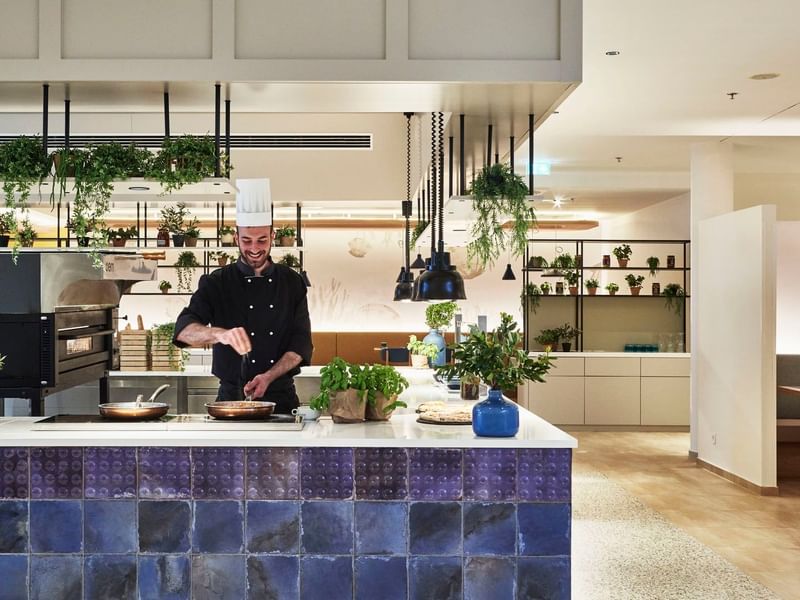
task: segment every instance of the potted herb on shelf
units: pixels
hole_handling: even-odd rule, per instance
[[[0,247],[8,247],[11,233],[17,230],[17,224],[16,215],[13,210],[7,210],[0,213]]]
[[[220,243],[223,247],[234,246],[235,244],[235,239],[234,235],[236,231],[234,227],[226,225],[223,225],[218,231]]]
[[[189,212],[184,202],[179,202],[174,206],[169,205],[162,207],[160,215],[159,231],[167,231],[172,234],[172,239],[174,247],[183,247],[185,242],[185,227],[184,222],[189,214]]]
[[[174,264],[177,273],[178,283],[177,292],[185,291],[186,292],[192,292],[193,274],[193,269],[200,266],[193,251],[182,251]]]
[[[539,287],[534,283],[529,283],[524,286],[521,296],[522,306],[525,309],[526,303],[530,308],[535,315],[540,304],[540,297],[542,293]]]
[[[213,251],[209,253],[209,258],[212,260],[216,260],[220,267],[225,266],[229,262],[233,263],[236,259],[236,257],[224,251]]]
[[[558,276],[563,270],[574,269],[575,267],[575,261],[571,254],[567,253],[563,253],[556,256],[550,264],[550,267],[554,270],[550,273]]]
[[[137,236],[138,232],[135,226],[128,228],[108,229],[108,237],[114,247],[124,247],[127,241]]]
[[[526,250],[529,229],[537,223],[533,205],[527,201],[528,188],[521,177],[517,175],[506,164],[497,163],[484,167],[474,179],[470,192],[472,199],[472,206],[476,219],[471,230],[472,240],[467,246],[469,263],[481,268],[492,264],[507,249],[513,257],[522,257]],[[513,224],[508,234],[501,224],[510,220]]]
[[[565,279],[568,284],[570,295],[577,296],[578,292],[579,275],[578,271],[572,270],[566,270],[563,274]]]
[[[517,405],[503,398],[502,389],[515,389],[525,381],[542,381],[550,367],[550,358],[546,355],[533,358],[522,348],[522,334],[517,330],[517,326],[510,314],[502,313],[500,325],[494,331],[486,333],[474,328],[465,341],[457,344],[453,347],[454,364],[436,368],[441,377],[474,375],[490,386],[487,399],[474,405],[472,413],[473,430],[477,436],[508,437],[515,436],[519,428],[519,411]]]
[[[650,276],[654,276],[659,267],[660,261],[659,257],[654,256],[650,256],[652,257],[648,257],[646,261],[649,268]]]
[[[551,290],[551,286],[548,282],[544,282],[539,286],[542,294],[545,295],[549,295]]]
[[[541,330],[539,335],[534,338],[534,341],[542,346],[545,352],[551,352],[554,347],[558,344],[560,333],[560,329],[551,329],[547,328]]]
[[[642,275],[629,274],[625,276],[625,279],[628,284],[630,289],[631,295],[638,296],[641,290],[641,287],[645,277]]]
[[[599,286],[599,282],[596,278],[591,278],[586,280],[584,284],[587,290],[588,294],[592,296],[596,295],[597,290]]]
[[[619,286],[615,283],[611,282],[604,287],[608,291],[609,295],[614,296],[619,289]]]
[[[665,298],[665,305],[667,309],[672,310],[677,314],[681,314],[684,302],[685,292],[680,284],[670,283],[665,286],[662,294]]]
[[[276,246],[283,247],[295,246],[296,234],[296,229],[291,226],[284,226],[282,227],[278,227],[275,231],[275,236]]]
[[[185,241],[185,245],[188,247],[196,247],[200,236],[199,223],[198,218],[192,217],[185,225],[184,231]]]
[[[439,349],[436,345],[417,340],[416,335],[410,335],[407,349],[409,350],[411,366],[415,368],[425,368],[429,367],[429,363],[438,355]]]
[[[570,340],[575,339],[581,332],[581,330],[572,327],[570,323],[565,323],[562,327],[557,328],[559,341],[561,339],[562,352],[571,352],[571,344]]]
[[[451,301],[429,304],[425,311],[426,323],[430,330],[428,334],[423,338],[423,342],[435,345],[439,348],[439,352],[435,358],[431,361],[433,366],[439,366],[445,364],[446,352],[446,345],[442,334],[442,330],[447,328],[452,320],[458,308],[456,303]]]
[[[172,287],[171,283],[167,280],[161,280],[159,284],[159,290],[160,290],[162,294],[167,294]]]
[[[368,381],[369,389],[374,391],[374,395],[368,397],[365,416],[367,420],[382,421],[389,420],[393,411],[399,407],[408,407],[405,402],[398,400],[398,396],[409,386],[408,382],[393,366],[376,364],[369,367]]]
[[[627,266],[632,253],[631,246],[627,244],[623,244],[616,247],[611,251],[617,259],[619,267],[623,268]]]
[[[296,270],[300,268],[300,263],[299,258],[295,255],[291,253],[287,253],[282,256],[278,262],[281,264],[289,267]]]
[[[33,247],[34,242],[38,235],[32,224],[28,218],[24,218],[21,224],[22,228],[17,233],[17,239],[22,247]]]
[[[528,261],[527,266],[528,270],[541,270],[548,267],[548,262],[544,257],[540,256],[531,256]]]

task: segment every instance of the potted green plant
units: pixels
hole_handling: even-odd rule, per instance
[[[543,282],[539,287],[543,295],[549,295],[551,290],[551,285],[547,282]]]
[[[407,345],[410,355],[411,366],[415,368],[427,368],[430,361],[434,359],[439,353],[439,349],[436,345],[417,340],[416,335],[411,335]]]
[[[193,251],[187,251],[180,252],[177,260],[174,264],[177,273],[178,283],[177,291],[192,292],[193,269],[200,266]]]
[[[329,411],[334,423],[355,423],[364,421],[366,412],[366,380],[363,370],[355,368],[340,357],[336,357],[320,369],[320,392],[310,399],[310,407],[321,412]]]
[[[235,238],[234,236],[236,232],[235,227],[224,225],[219,228],[218,232],[220,243],[223,247],[235,246]]]
[[[510,314],[502,313],[500,325],[491,332],[485,333],[477,329],[472,329],[466,340],[455,345],[453,350],[454,364],[436,368],[441,377],[475,375],[490,387],[487,399],[473,406],[473,430],[477,436],[508,437],[516,435],[519,428],[519,412],[516,404],[502,398],[502,389],[514,389],[525,381],[542,381],[550,367],[550,358],[546,355],[533,358],[522,348],[522,336]]]
[[[424,343],[435,344],[439,349],[439,354],[431,361],[433,366],[439,366],[445,364],[446,352],[446,345],[442,334],[442,330],[447,328],[452,320],[458,308],[456,303],[451,301],[429,304],[425,311],[426,320],[426,324],[429,328],[429,332],[423,339]]]
[[[198,218],[192,217],[184,226],[185,245],[188,247],[196,247],[200,236],[199,223]]]
[[[609,295],[614,296],[619,289],[619,287],[616,283],[612,282],[605,286],[605,289],[608,291]]]
[[[113,246],[118,247],[124,247],[127,241],[136,237],[138,233],[137,229],[134,225],[128,228],[120,227],[122,228],[112,229],[114,228],[108,230],[108,236]]]
[[[189,351],[182,348],[178,354],[177,348],[172,342],[175,330],[175,322],[166,322],[168,323],[154,325],[151,331],[151,335],[148,339],[148,350],[154,363],[162,356],[166,350],[167,361],[171,369],[183,371],[189,356]]]
[[[625,276],[625,279],[628,284],[630,289],[631,295],[638,296],[640,292],[642,284],[645,278],[643,275],[629,274]]]
[[[521,299],[523,310],[527,304],[531,310],[535,315],[540,304],[542,292],[538,286],[534,283],[526,283],[521,294]]]
[[[291,253],[287,253],[282,256],[278,262],[281,264],[289,267],[296,270],[300,268],[300,263],[299,258],[295,255]]]
[[[175,206],[167,205],[162,208],[160,214],[159,231],[169,231],[172,235],[172,240],[175,247],[183,247],[185,242],[185,219],[189,216],[189,212],[184,202],[178,202]]]
[[[626,267],[632,254],[631,246],[627,244],[622,244],[622,245],[615,247],[612,251],[618,262],[618,266],[622,268]]]
[[[393,411],[400,407],[407,407],[406,403],[397,398],[410,384],[393,366],[376,364],[369,367],[369,388],[374,391],[374,396],[368,398],[365,415],[367,420],[382,421],[389,420]]]
[[[224,251],[211,251],[209,255],[210,260],[216,260],[220,267],[224,266],[230,262],[234,262],[236,259],[236,257]]]
[[[660,259],[656,256],[648,257],[646,261],[649,268],[650,275],[653,276],[655,275],[660,263]]]
[[[186,135],[177,137],[165,137],[159,152],[153,160],[148,175],[156,180],[162,185],[163,193],[168,193],[178,189],[189,183],[196,183],[207,177],[213,177],[216,171],[217,158],[214,140],[208,136],[198,136]]]
[[[279,227],[275,230],[275,236],[276,246],[285,247],[294,246],[296,238],[296,229],[291,226],[285,226]]]
[[[469,263],[482,268],[492,264],[507,249],[512,256],[521,257],[526,252],[529,229],[536,224],[535,210],[525,197],[529,191],[522,178],[514,173],[508,165],[497,163],[485,167],[473,180],[471,191],[473,209],[476,219],[471,231],[472,241],[467,245]],[[502,226],[510,218],[513,225],[508,234]]]
[[[26,207],[32,185],[42,180],[47,174],[49,167],[49,162],[40,137],[20,136],[4,144],[0,144],[0,179],[3,183],[3,190],[7,207]]]
[[[159,290],[160,290],[162,294],[168,294],[170,289],[172,288],[172,284],[167,280],[161,280],[159,284]]]
[[[17,224],[16,215],[13,210],[7,210],[0,213],[0,247],[8,247],[11,233],[17,230]]]
[[[571,269],[563,272],[563,276],[567,283],[569,288],[570,295],[576,296],[578,292],[578,285],[580,276],[578,271],[572,270]]]
[[[548,267],[548,261],[544,257],[540,256],[531,256],[528,261],[527,268],[534,271],[541,270]]]
[[[574,269],[575,265],[574,259],[570,253],[563,253],[557,255],[550,263],[551,270],[549,273],[550,276],[562,276],[564,271]]]
[[[667,309],[674,310],[677,315],[682,313],[684,302],[685,292],[680,284],[670,283],[665,286],[661,294],[665,297],[665,305]]]
[[[570,323],[566,323],[558,328],[558,338],[561,340],[562,352],[571,352],[571,344],[570,340],[575,339],[581,332],[581,330],[572,327]]]
[[[560,329],[545,328],[541,330],[539,335],[534,338],[535,342],[542,346],[545,352],[551,352],[553,348],[557,346],[560,334]]]
[[[599,281],[594,278],[588,278],[584,283],[585,286],[589,295],[593,296],[596,295],[597,290],[599,286]]]
[[[32,224],[28,218],[24,218],[21,224],[22,228],[17,233],[17,240],[22,247],[33,247],[34,242],[38,235]]]

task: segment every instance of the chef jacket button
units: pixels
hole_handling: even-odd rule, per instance
[[[253,336],[256,334],[253,332],[251,332],[250,335]]]
[[[274,360],[270,360],[271,365],[273,362],[274,364]]]
[[[255,363],[256,361],[257,360],[253,359],[252,358],[251,363]]]
[[[270,331],[269,334],[271,336],[275,333],[272,331]]]
[[[252,279],[250,278],[247,279],[248,283],[252,283]]]
[[[274,308],[274,306],[275,305],[271,304],[269,306],[270,309]]]
[[[254,308],[253,305],[249,305],[249,308],[252,309]]]
[[[272,280],[271,277],[270,279],[269,277],[268,282],[270,282],[271,284]]]

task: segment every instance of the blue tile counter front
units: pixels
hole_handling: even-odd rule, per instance
[[[537,598],[559,600],[570,599],[571,505],[571,448],[534,448],[152,447],[70,447],[7,447],[0,449],[0,600],[45,598],[272,599],[504,600]]]

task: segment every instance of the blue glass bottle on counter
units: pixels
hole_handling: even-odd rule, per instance
[[[431,366],[441,366],[445,364],[446,360],[446,344],[444,338],[440,332],[435,329],[431,329],[429,333],[421,340],[426,343],[435,345],[439,350],[438,354],[434,358],[430,360]]]
[[[472,413],[473,431],[477,436],[490,437],[513,437],[519,431],[519,411],[517,405],[503,398],[501,390],[489,389],[487,398],[474,405]]]

